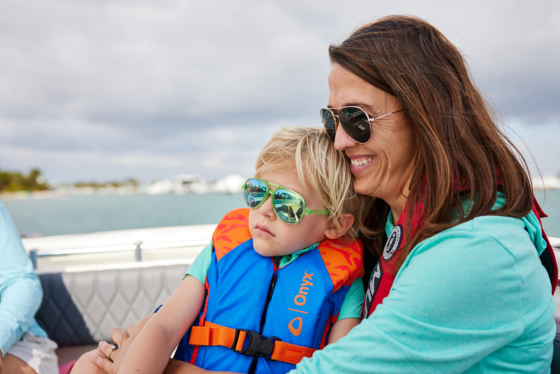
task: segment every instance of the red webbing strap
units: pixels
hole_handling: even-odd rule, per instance
[[[235,351],[239,352],[243,350],[244,343],[247,336],[246,332],[240,330],[235,347],[232,347],[235,340],[236,330],[228,327],[223,326],[206,321],[203,327],[192,326],[189,344],[197,346],[221,346],[231,348]],[[285,362],[293,364],[297,364],[305,357],[311,357],[315,349],[305,347],[287,343],[278,340],[274,342],[274,348],[270,357],[272,360]]]
[[[540,256],[540,259],[548,274],[552,285],[552,294],[554,294],[556,290],[558,281],[558,268],[553,247],[551,245],[542,225],[541,218],[546,218],[547,216],[539,205],[536,199],[533,196],[533,207],[532,211],[536,216],[541,226],[542,235],[545,240],[547,244],[547,247]]]
[[[203,314],[202,315],[199,321],[199,326],[203,326],[205,321],[208,306],[209,294],[209,285],[208,280],[206,277],[205,285],[206,293],[206,297]],[[194,365],[196,364],[197,356],[198,354],[199,346],[195,346],[193,350],[193,353],[191,357],[190,363]]]

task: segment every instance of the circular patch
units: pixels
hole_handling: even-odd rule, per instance
[[[402,240],[403,234],[402,236],[403,230],[402,225],[399,224],[395,227],[388,240],[384,248],[383,255],[383,259],[386,261],[390,260],[394,255],[400,246]]]

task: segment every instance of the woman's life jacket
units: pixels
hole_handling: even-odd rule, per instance
[[[218,225],[212,237],[214,250],[206,282],[207,294],[203,309],[178,346],[174,358],[189,362],[207,370],[222,370],[248,373],[287,373],[304,357],[310,357],[315,350],[323,348],[326,344],[331,326],[336,321],[347,292],[354,281],[363,274],[363,247],[360,240],[346,246],[326,240],[313,249],[300,255],[296,260],[281,268],[277,268],[273,258],[259,255],[254,249],[248,225],[249,209],[237,209],[227,214]]]
[[[396,277],[394,270],[394,265],[390,260],[406,245],[405,231],[407,206],[401,215],[393,231],[386,242],[383,253],[375,268],[371,277],[364,301],[363,312],[363,318],[368,318],[389,294]],[[556,291],[558,280],[558,269],[554,251],[542,226],[541,218],[546,218],[547,216],[538,204],[537,200],[533,196],[533,206],[532,211],[537,218],[541,227],[542,235],[547,245],[546,249],[541,253],[540,258],[542,264],[548,273],[552,288],[552,295]],[[423,224],[423,214],[424,208],[422,203],[418,203],[413,212],[411,225],[414,229],[411,236],[412,238]]]

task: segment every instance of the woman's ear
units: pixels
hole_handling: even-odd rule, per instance
[[[354,216],[348,213],[346,214],[342,214],[337,220],[339,224],[340,228],[337,228],[337,225],[333,224],[330,225],[325,232],[325,235],[327,238],[332,240],[337,239],[344,235],[352,225],[354,221]]]

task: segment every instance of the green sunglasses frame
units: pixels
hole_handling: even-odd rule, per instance
[[[243,199],[246,205],[251,209],[256,209],[260,207],[267,199],[270,196],[272,200],[272,206],[273,210],[278,218],[283,222],[290,225],[295,225],[301,222],[306,215],[319,215],[330,214],[330,210],[312,210],[307,208],[306,202],[304,198],[297,192],[277,184],[255,177],[251,177],[246,180],[243,186]],[[296,222],[292,223],[284,221],[280,216],[276,210],[274,202],[274,192],[279,189],[285,190],[296,195],[300,198],[303,203],[303,211],[300,219]],[[257,206],[253,207],[250,206],[246,198],[247,183],[253,179],[261,182],[265,184],[266,188],[266,192],[261,201]],[[270,186],[276,187],[273,192]]]

